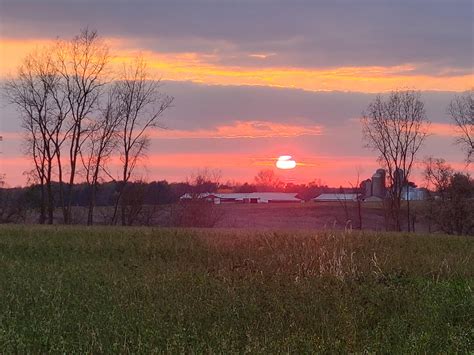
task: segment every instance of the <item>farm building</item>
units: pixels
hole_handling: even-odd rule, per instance
[[[303,199],[299,198],[297,193],[271,192],[254,192],[250,193],[205,193],[194,196],[188,193],[180,197],[180,200],[190,200],[194,198],[201,199],[217,204],[226,203],[304,203]]]
[[[428,193],[427,189],[423,188],[418,188],[408,187],[408,197],[407,194],[407,186],[404,186],[402,190],[401,196],[403,200],[407,200],[407,196],[409,201],[419,200],[423,200],[427,199]]]
[[[359,194],[353,193],[324,193],[312,199],[312,201],[317,202],[329,202],[348,201],[357,201],[358,195]]]
[[[362,201],[367,202],[380,202],[384,201],[384,199],[380,197],[376,196],[370,196],[362,199],[364,200]]]

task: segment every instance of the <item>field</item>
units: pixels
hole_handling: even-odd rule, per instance
[[[311,230],[339,229],[344,230],[349,228],[358,229],[359,221],[357,204],[353,202],[309,202],[304,204],[296,203],[243,204],[235,204],[207,205],[207,209],[202,210],[201,217],[205,217],[209,214],[214,214],[216,218],[212,226],[219,228],[234,229]],[[361,212],[363,229],[381,231],[386,229],[385,211],[380,203],[365,202],[361,206]],[[176,226],[178,225],[170,225],[172,211],[176,209],[176,205],[164,205],[162,206],[145,206],[144,211],[154,210],[150,213],[144,213],[134,224],[140,224],[164,227]],[[416,232],[428,232],[428,226],[423,217],[424,206],[422,201],[411,201],[411,213],[416,216]],[[106,224],[112,212],[111,207],[100,207],[96,210],[95,223],[100,224]],[[82,207],[75,207],[74,212],[74,222],[80,224],[86,224],[87,218],[87,209]],[[62,223],[61,211],[56,211],[57,223]],[[38,216],[30,216],[27,222],[32,223],[38,220]],[[406,229],[406,215],[402,213],[402,227]]]
[[[318,229],[318,230],[331,228],[344,229],[348,227],[347,220],[351,221],[349,225],[355,228],[358,227],[357,204],[352,202],[346,202],[344,207],[344,202],[309,202],[302,204],[285,203],[265,204],[226,204],[215,206],[216,210],[222,212],[222,218],[217,222],[217,227],[226,228],[288,229],[290,230],[299,229],[303,230],[308,229]],[[385,228],[384,212],[381,205],[376,203],[364,203],[362,206],[363,225],[365,229],[380,230]]]
[[[474,352],[474,238],[437,235],[415,235],[372,232],[358,233],[326,230],[315,232],[167,229],[142,228],[2,226],[0,232],[0,347],[4,353],[179,352],[263,353],[352,352],[412,353],[458,352]]]

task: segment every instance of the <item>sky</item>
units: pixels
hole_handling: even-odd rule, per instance
[[[428,117],[432,122],[431,133],[419,155],[420,159],[429,155],[445,158],[458,170],[467,170],[462,150],[453,143],[455,134],[446,111],[449,102],[462,92],[474,87],[473,2],[469,0],[391,1],[375,0],[347,1],[281,1],[275,0],[223,1],[146,1],[76,0],[66,1],[0,0],[0,81],[14,75],[24,56],[35,49],[52,42],[57,37],[70,39],[86,26],[96,29],[114,54],[114,61],[121,63],[140,53],[145,57],[155,78],[161,78],[163,92],[174,97],[173,107],[165,112],[160,123],[165,128],[151,132],[152,143],[136,177],[150,180],[182,181],[201,168],[220,169],[222,180],[251,181],[259,170],[273,167],[279,155],[292,155],[298,164],[292,171],[275,170],[282,180],[298,182],[320,181],[331,186],[348,185],[357,179],[369,177],[378,166],[375,153],[364,147],[359,120],[363,111],[376,95],[398,89],[421,90]],[[0,135],[4,136],[1,143],[0,168],[10,186],[26,184],[25,171],[31,169],[31,162],[22,152],[18,113],[1,97],[0,102]],[[418,169],[413,179],[420,181]]]

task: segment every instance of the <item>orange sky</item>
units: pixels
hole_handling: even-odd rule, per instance
[[[169,129],[150,132],[153,142],[152,147],[138,174],[151,179],[182,180],[194,170],[205,167],[221,169],[224,180],[252,181],[258,170],[274,166],[277,156],[286,154],[294,156],[298,164],[295,170],[287,172],[279,171],[281,178],[305,183],[318,178],[330,185],[346,185],[356,179],[356,171],[360,170],[363,178],[370,176],[377,167],[375,154],[363,149],[357,119],[363,107],[355,105],[350,117],[346,117],[336,124],[319,112],[311,115],[288,115],[282,123],[274,118],[279,115],[278,108],[264,116],[250,113],[241,114],[226,108],[224,103],[216,102],[216,109],[220,114],[221,120],[208,123],[206,116],[202,122],[194,122],[192,128],[186,129],[172,121],[166,125]],[[474,82],[473,73],[446,66],[441,69],[429,71],[423,69],[426,63],[405,61],[392,65],[365,65],[314,66],[292,65],[290,61],[285,65],[275,65],[268,62],[279,53],[257,51],[237,54],[241,56],[227,63],[220,51],[209,53],[193,51],[157,51],[141,44],[146,43],[134,37],[109,36],[103,39],[109,46],[113,54],[112,65],[116,69],[140,53],[148,62],[153,78],[158,78],[184,86],[190,83],[200,84],[199,88],[260,87],[268,90],[269,95],[273,95],[277,90],[300,89],[302,93],[339,92],[376,93],[405,88],[427,91],[442,91],[461,92],[472,87]],[[25,56],[38,48],[53,45],[54,41],[44,37],[17,39],[7,37],[0,38],[0,79],[13,75]],[[11,185],[22,184],[26,181],[23,173],[32,164],[22,155],[18,129],[6,131],[4,121],[2,127],[4,153],[1,160],[1,167]],[[445,115],[445,108],[438,109],[430,131],[435,138],[428,142],[427,155],[433,147],[437,154],[450,154],[452,164],[462,170],[462,152],[451,145],[456,132],[439,112]],[[176,97],[176,106],[196,105],[197,99],[192,103],[183,99],[177,92]],[[188,114],[182,117],[177,114],[177,122],[195,119]],[[2,107],[2,121],[8,116]],[[9,113],[8,119],[14,119],[13,114]],[[180,143],[162,143],[175,140]],[[241,102],[244,107],[249,102]],[[253,100],[258,101],[257,95]]]
[[[296,88],[311,91],[358,91],[376,93],[404,87],[420,90],[430,90],[463,91],[469,89],[474,84],[474,74],[450,75],[441,73],[434,75],[425,75],[417,74],[417,66],[409,62],[394,66],[366,66],[317,68],[287,67],[266,67],[263,56],[261,66],[257,67],[246,66],[218,65],[218,54],[208,55],[193,52],[177,53],[157,53],[144,48],[138,48],[134,46],[132,41],[118,38],[104,38],[114,54],[113,63],[118,66],[129,61],[138,54],[143,55],[148,61],[152,74],[156,78],[178,81],[189,81],[211,85],[255,85],[288,88]],[[24,40],[0,39],[1,57],[0,78],[15,72],[25,55],[41,47],[51,45],[54,41],[42,39],[28,39]]]

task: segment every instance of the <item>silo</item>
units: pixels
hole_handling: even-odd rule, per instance
[[[384,198],[386,195],[385,182],[385,170],[383,169],[378,169],[374,175],[372,177],[372,192],[373,196],[378,196],[376,197]]]
[[[364,198],[368,198],[368,197],[372,196],[372,183],[370,179],[369,179],[362,181],[362,183],[360,185],[360,190]]]
[[[386,173],[385,169],[378,169],[376,172],[376,173],[381,175],[382,179],[382,184],[384,190],[386,186],[385,184],[386,178]]]

